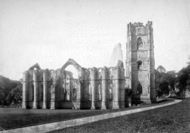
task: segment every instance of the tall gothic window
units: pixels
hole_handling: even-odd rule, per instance
[[[141,37],[138,37],[137,40],[137,49],[138,51],[139,47],[143,45],[143,42]]]

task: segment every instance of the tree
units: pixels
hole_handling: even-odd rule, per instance
[[[174,88],[176,80],[176,75],[175,71],[170,71],[166,73],[157,71],[156,69],[155,72],[155,77],[156,81],[154,82],[156,82],[156,86],[157,96],[167,95],[171,92],[170,91],[174,90]]]
[[[14,104],[14,105],[21,104],[22,98],[22,84],[19,82],[16,87],[11,90],[6,98],[6,103],[7,105]]]
[[[190,65],[188,65],[188,66],[182,69],[178,72],[178,79],[177,77],[178,86],[176,87],[178,87],[180,91],[178,92],[180,93],[184,91],[185,91],[185,90],[190,88]]]

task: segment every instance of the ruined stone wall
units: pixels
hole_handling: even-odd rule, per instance
[[[80,75],[77,80],[73,78],[72,73],[63,69],[51,70],[45,69],[47,70],[39,69],[32,69],[25,72],[23,78],[23,108],[42,108],[46,109],[47,108],[51,109],[62,108],[71,108],[78,109],[76,108],[97,109],[116,109],[125,107],[125,90],[124,86],[125,82],[124,74],[124,70],[123,66],[118,65],[118,66],[109,68],[105,67],[101,68],[95,68],[95,67],[87,69],[85,68],[80,69]]]

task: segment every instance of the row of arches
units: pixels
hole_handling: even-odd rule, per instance
[[[38,67],[34,67],[30,69],[24,73],[23,82],[23,99],[22,108],[48,108],[52,109],[61,108],[72,108],[76,109],[85,108],[94,109],[99,108],[103,109],[114,108],[120,108],[125,106],[125,100],[124,85],[125,81],[124,76],[124,70],[123,65],[120,61],[116,67],[106,68],[108,67],[100,68],[89,68],[87,69],[80,66],[77,62],[70,58],[60,69],[54,70],[43,70]],[[70,66],[74,67],[77,73],[78,77],[74,77],[72,72],[71,72],[66,69]]]

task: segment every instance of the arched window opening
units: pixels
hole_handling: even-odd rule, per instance
[[[137,62],[137,69],[139,70],[142,64],[142,62],[143,61],[139,60]]]
[[[74,79],[77,79],[79,77],[79,73],[77,69],[71,65],[70,65],[64,70],[71,72]]]
[[[137,51],[139,48],[140,47],[144,44],[143,43],[142,38],[140,37],[138,37],[137,40]]]

